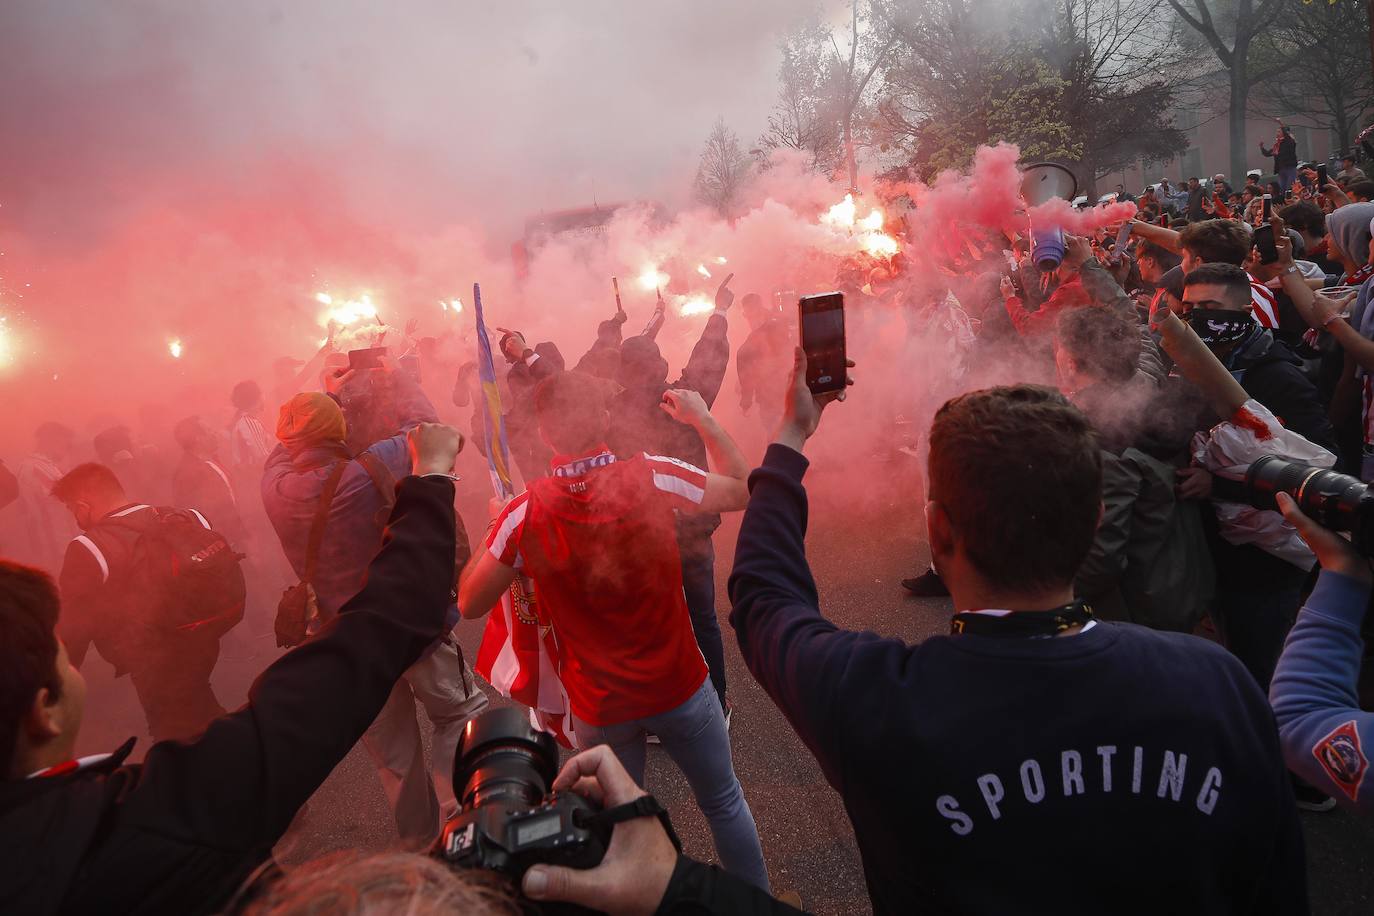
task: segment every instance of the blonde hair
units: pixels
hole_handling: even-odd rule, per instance
[[[517,916],[521,911],[507,882],[491,873],[453,869],[438,860],[416,853],[388,852],[365,855],[354,850],[328,855],[287,871],[234,911],[241,916],[439,916]]]

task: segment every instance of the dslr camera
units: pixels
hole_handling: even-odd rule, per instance
[[[549,792],[557,772],[558,754],[553,736],[533,729],[524,711],[513,707],[487,711],[467,724],[455,752],[453,786],[460,808],[444,827],[432,853],[452,866],[490,870],[509,877],[517,887],[525,872],[535,864],[559,865],[580,869],[593,868],[602,861],[610,838],[610,829],[588,820],[597,810],[593,803],[576,794]]]
[[[1327,469],[1291,462],[1275,456],[1265,456],[1251,464],[1247,471],[1245,481],[1246,498],[1250,505],[1260,509],[1277,510],[1276,495],[1281,492],[1289,493],[1304,514],[1329,530],[1350,532],[1353,546],[1365,556],[1374,556],[1374,494],[1362,480]]]

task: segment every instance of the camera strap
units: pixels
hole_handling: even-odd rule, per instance
[[[585,826],[603,826],[610,829],[616,824],[639,818],[653,817],[659,820],[677,852],[682,852],[682,844],[671,822],[668,812],[653,795],[644,795],[631,802],[590,814],[583,815],[582,821]]]
[[[1078,600],[1057,608],[1041,611],[1018,611],[995,615],[982,613],[966,612],[954,615],[951,622],[951,635],[973,634],[982,636],[1032,638],[1052,637],[1072,627],[1085,625],[1093,619],[1092,609],[1086,602]]]

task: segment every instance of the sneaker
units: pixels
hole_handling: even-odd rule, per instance
[[[941,577],[933,569],[929,569],[924,573],[917,577],[900,581],[902,586],[914,595],[922,597],[948,597],[950,594]]]
[[[778,893],[775,897],[779,902],[798,910],[803,910],[802,899],[798,891],[790,890]]]
[[[649,731],[646,738],[646,743],[650,745],[661,745],[661,739],[655,734]]]
[[[1293,787],[1297,806],[1300,810],[1317,813],[1329,812],[1336,807],[1336,800],[1315,787],[1305,782],[1295,779]]]
[[[730,731],[733,709],[733,704],[727,701],[726,702],[724,708],[725,725],[728,733]]]

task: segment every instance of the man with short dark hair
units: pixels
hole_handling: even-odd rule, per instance
[[[1366,173],[1358,167],[1356,157],[1352,154],[1347,154],[1341,158],[1342,168],[1336,173],[1335,177],[1341,184],[1347,184],[1351,182],[1367,180]]]
[[[1238,221],[1227,219],[1209,219],[1187,225],[1180,231],[1133,221],[1132,226],[1133,233],[1154,244],[1179,253],[1181,270],[1185,274],[1202,263],[1223,263],[1241,266],[1247,262],[1254,245],[1249,233]],[[1273,291],[1251,277],[1251,310],[1255,321],[1266,328],[1278,328],[1280,324],[1278,300]]]
[[[1197,177],[1190,177],[1188,181],[1187,190],[1188,195],[1185,216],[1191,222],[1200,221],[1208,217],[1203,205],[1206,196],[1206,191]]]
[[[787,418],[755,473],[730,583],[734,625],[747,666],[793,725],[843,800],[856,833],[874,912],[1092,912],[1110,898],[1112,912],[1152,914],[1186,907],[1208,913],[1306,912],[1305,871],[1300,827],[1266,699],[1237,662],[1219,647],[1191,636],[1099,621],[1073,597],[1073,579],[1095,536],[1102,503],[1100,449],[1086,418],[1053,390],[1026,385],[970,393],[944,404],[931,427],[927,517],[932,553],[957,608],[951,633],[910,646],[899,639],[840,629],[823,617],[805,552],[807,462],[800,452],[833,395],[815,399],[805,385],[805,355],[797,351]],[[1112,836],[1112,843],[1077,843],[1066,865],[1063,844],[1088,836]],[[883,710],[878,716],[855,716],[855,710]]]
[[[556,455],[549,476],[532,480],[528,489],[507,504],[489,529],[485,550],[478,552],[462,576],[459,605],[465,618],[484,616],[497,604],[520,570],[534,582],[541,625],[551,626],[558,639],[559,673],[570,703],[576,738],[582,747],[607,742],[638,784],[644,785],[647,734],[653,732],[685,776],[709,825],[724,869],[766,890],[768,879],[755,824],[733,769],[724,713],[695,639],[685,595],[677,539],[677,515],[709,515],[744,507],[748,464],[695,391],[675,389],[662,393],[660,411],[692,428],[700,437],[717,471],[713,474],[675,458],[642,453],[620,459],[605,443],[612,425],[599,380],[575,371],[551,376],[536,388],[534,403],[541,435]]]
[[[1187,273],[1182,306],[1185,319],[1252,398],[1282,420],[1283,425],[1335,454],[1338,450],[1326,407],[1301,369],[1301,361],[1267,329],[1255,324],[1249,317],[1250,279],[1244,270],[1231,264],[1204,264]],[[1267,691],[1286,634],[1295,617],[1308,571],[1251,545],[1234,545],[1218,537],[1211,539],[1217,574],[1217,590],[1212,614],[1225,644],[1245,665],[1259,685]],[[1200,467],[1181,469],[1180,494],[1191,498],[1204,499],[1212,497],[1212,477]]]
[[[1352,202],[1361,203],[1371,202],[1374,198],[1374,182],[1367,179],[1352,181],[1345,189],[1345,193]]]
[[[1136,258],[1142,279],[1151,286],[1158,287],[1166,273],[1179,265],[1181,261],[1180,255],[1162,246],[1143,240],[1136,246]]]
[[[128,673],[146,716],[149,733],[155,740],[188,738],[200,733],[209,721],[225,712],[210,684],[224,629],[216,626],[178,627],[162,616],[157,592],[164,583],[153,579],[152,558],[140,549],[142,538],[157,526],[160,509],[130,501],[116,475],[104,465],[90,463],[77,466],[53,486],[52,497],[68,508],[82,532],[67,548],[59,578],[65,610],[60,633],[76,667],[81,667],[88,648],[93,645],[120,677]],[[224,607],[205,607],[206,618],[241,616],[243,609],[243,580],[240,572],[235,579],[236,594],[221,596]],[[195,521],[210,530],[208,518],[190,509]]]
[[[1326,216],[1318,205],[1309,201],[1299,201],[1283,207],[1278,212],[1285,225],[1299,234],[1303,242],[1305,259],[1314,263],[1326,274],[1341,274],[1342,268],[1338,262],[1330,258],[1326,237]]]
[[[447,427],[424,426],[411,433],[412,474],[400,482],[385,544],[371,565],[365,586],[315,639],[279,659],[256,680],[246,707],[213,721],[201,737],[186,742],[155,742],[141,764],[124,765],[132,740],[112,754],[73,759],[82,717],[84,685],[52,631],[60,612],[51,580],[40,572],[0,561],[0,900],[0,912],[30,914],[140,912],[197,914],[219,912],[239,885],[264,861],[308,797],[319,787],[376,716],[398,678],[443,630],[452,581],[455,527],[451,473],[459,436]]]

